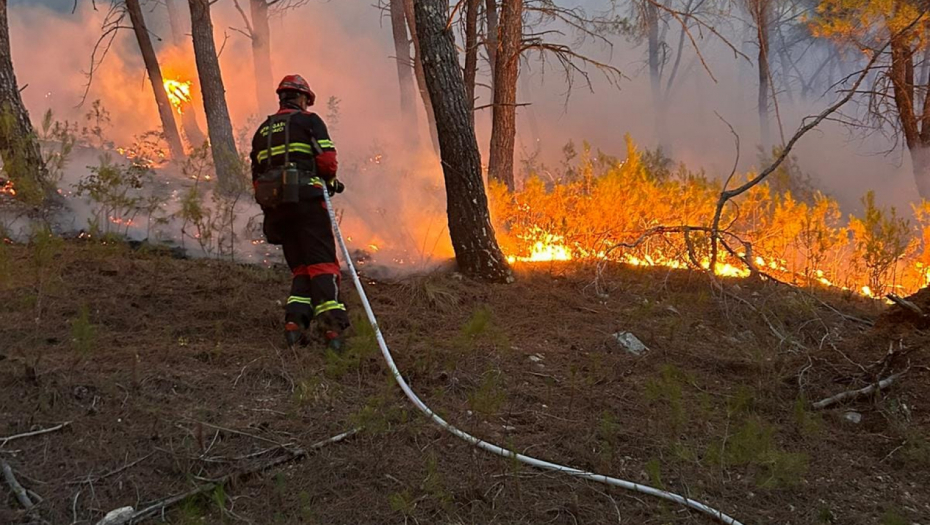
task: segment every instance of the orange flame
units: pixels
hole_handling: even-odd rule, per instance
[[[191,102],[191,81],[184,81],[165,79],[163,83],[170,102],[176,109],[179,115],[183,113],[183,107],[187,104]]]
[[[576,172],[555,184],[533,177],[527,180],[524,188],[510,193],[502,184],[489,184],[489,201],[500,244],[510,263],[535,263],[549,261],[590,261],[605,260],[632,265],[677,269],[698,268],[710,271],[710,236],[703,228],[682,232],[645,235],[657,225],[709,224],[719,199],[719,189],[707,179],[696,175],[674,180],[653,175],[630,140],[627,161],[598,167],[583,158]],[[741,212],[725,209],[722,224],[728,225],[713,273],[721,277],[746,278],[755,270],[785,282],[801,286],[821,286],[879,299],[887,294],[908,295],[930,284],[930,200],[913,205],[916,222],[899,224],[893,214],[844,220],[838,202],[820,194],[808,195],[802,200],[761,183],[737,199]],[[751,248],[752,255],[729,250]]]
[[[5,195],[14,196],[17,194],[14,186],[13,182],[9,180],[4,180],[0,186],[0,195]]]

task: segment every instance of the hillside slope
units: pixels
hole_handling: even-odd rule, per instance
[[[434,428],[405,400],[386,372],[353,290],[347,299],[358,326],[347,356],[327,356],[313,346],[293,352],[281,347],[281,302],[288,288],[286,271],[205,260],[182,260],[121,245],[39,239],[31,246],[3,246],[0,277],[0,438],[70,422],[60,431],[9,441],[0,451],[21,483],[45,500],[28,516],[3,484],[0,523],[95,523],[109,510],[123,506],[142,507],[212,479],[286,456],[279,444],[303,447],[361,425],[360,434],[311,455],[171,507],[164,515],[170,523],[508,523],[711,523],[708,519],[675,506],[491,457]],[[531,455],[686,493],[749,523],[923,524],[930,513],[930,385],[928,336],[894,315],[884,315],[875,328],[849,318],[874,319],[883,314],[875,303],[854,297],[822,295],[831,307],[803,292],[760,282],[728,281],[722,294],[700,273],[612,267],[604,277],[611,290],[606,298],[593,294],[593,269],[546,264],[519,269],[516,284],[487,286],[444,273],[393,282],[368,282],[368,291],[399,366],[428,404],[468,431]],[[905,369],[907,373],[884,394],[814,412],[808,402],[856,388]],[[629,354],[612,336],[631,331],[650,348],[642,357]]]

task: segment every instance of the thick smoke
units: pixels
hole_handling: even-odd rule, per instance
[[[410,260],[451,256],[444,215],[445,202],[441,172],[419,109],[420,129],[405,129],[399,116],[397,80],[389,21],[368,2],[311,0],[307,5],[271,20],[274,75],[299,73],[308,78],[319,96],[316,110],[328,120],[341,157],[341,175],[350,189],[341,199],[344,226],[358,249],[394,249],[387,259]],[[136,135],[159,128],[155,105],[133,35],[126,29],[116,36],[104,63],[96,71],[84,105],[79,107],[105,12],[92,10],[90,2],[79,2],[77,12],[48,9],[43,1],[11,6],[10,19],[14,63],[25,101],[35,120],[49,107],[59,119],[82,121],[91,101],[100,99],[113,119],[107,136],[117,145],[130,145]],[[622,155],[627,132],[642,146],[655,147],[657,140],[644,47],[619,36],[611,38],[613,47],[590,43],[576,49],[619,68],[626,76],[615,87],[590,67],[593,92],[577,74],[571,94],[556,60],[543,64],[530,54],[524,61],[518,102],[531,104],[519,109],[518,157],[537,154],[537,162],[557,168],[565,143],[587,141],[608,154]],[[759,135],[754,67],[707,32],[697,39],[711,72],[705,71],[690,45],[686,45],[679,80],[668,105],[668,132],[674,158],[718,178],[729,174],[735,156],[733,136],[718,114],[734,126],[741,139],[741,171],[759,166]],[[905,208],[916,193],[907,162],[898,151],[889,157],[875,154],[890,148],[886,140],[855,140],[842,125],[829,123],[807,136],[796,149],[800,166],[851,212],[857,209],[859,196],[875,188],[879,201]],[[249,41],[237,31],[244,24],[230,2],[220,2],[213,7],[215,34],[233,125],[247,137],[259,120],[276,108],[257,107]],[[196,80],[190,48],[172,48],[164,6],[147,1],[146,15],[166,77]],[[785,134],[790,137],[804,116],[818,112],[835,99],[832,92],[803,99],[780,93],[780,112]],[[477,119],[479,140],[485,152],[489,136],[490,110],[481,110]],[[753,49],[737,30],[724,31],[734,44],[752,57]],[[86,159],[73,160],[68,174],[73,179],[85,172]],[[489,104],[490,90],[479,86],[477,106]],[[481,83],[487,84],[487,65],[483,63]],[[608,3],[586,1],[588,9]],[[335,112],[327,103],[338,98]],[[197,116],[205,130],[202,108]],[[678,35],[673,24],[668,34]]]

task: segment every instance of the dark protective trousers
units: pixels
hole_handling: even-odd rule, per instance
[[[324,330],[344,331],[350,324],[344,304],[340,301],[339,292],[341,278],[333,231],[324,198],[316,197],[293,204],[284,204],[274,209],[265,210],[264,230],[269,243],[282,245],[286,261],[293,275],[292,287],[285,311],[285,322],[295,322],[303,328],[308,328],[311,319],[316,319]]]

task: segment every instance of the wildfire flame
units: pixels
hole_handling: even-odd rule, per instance
[[[0,179],[0,195],[5,195],[14,196],[16,195],[16,191],[12,181],[8,180],[4,180]]]
[[[183,107],[187,104],[191,102],[191,81],[184,81],[165,79],[163,83],[170,102],[176,109],[179,115],[183,113]]]
[[[572,248],[565,244],[564,237],[546,231],[538,226],[533,226],[528,234],[519,236],[520,241],[528,255],[507,255],[507,261],[512,264],[519,262],[530,263],[598,259],[602,260],[609,257],[604,252],[590,253],[580,248]],[[693,267],[683,260],[657,252],[650,255],[637,256],[631,253],[611,254],[609,258],[620,263],[642,267],[663,267],[673,269],[687,269]],[[745,253],[739,253],[736,261],[726,262],[731,255],[724,253],[719,253],[714,274],[721,277],[744,278],[749,277],[752,273],[745,261]],[[757,256],[752,260],[757,269],[782,277],[793,278],[800,277],[787,267],[787,261],[774,259],[770,260]],[[816,269],[811,277],[824,286],[846,290],[851,290],[846,287],[838,286],[825,277],[824,271]],[[869,298],[877,298],[872,289],[866,285],[852,291]],[[704,257],[699,262],[704,271],[710,269],[710,258]],[[925,272],[925,282],[930,284],[930,267]]]

